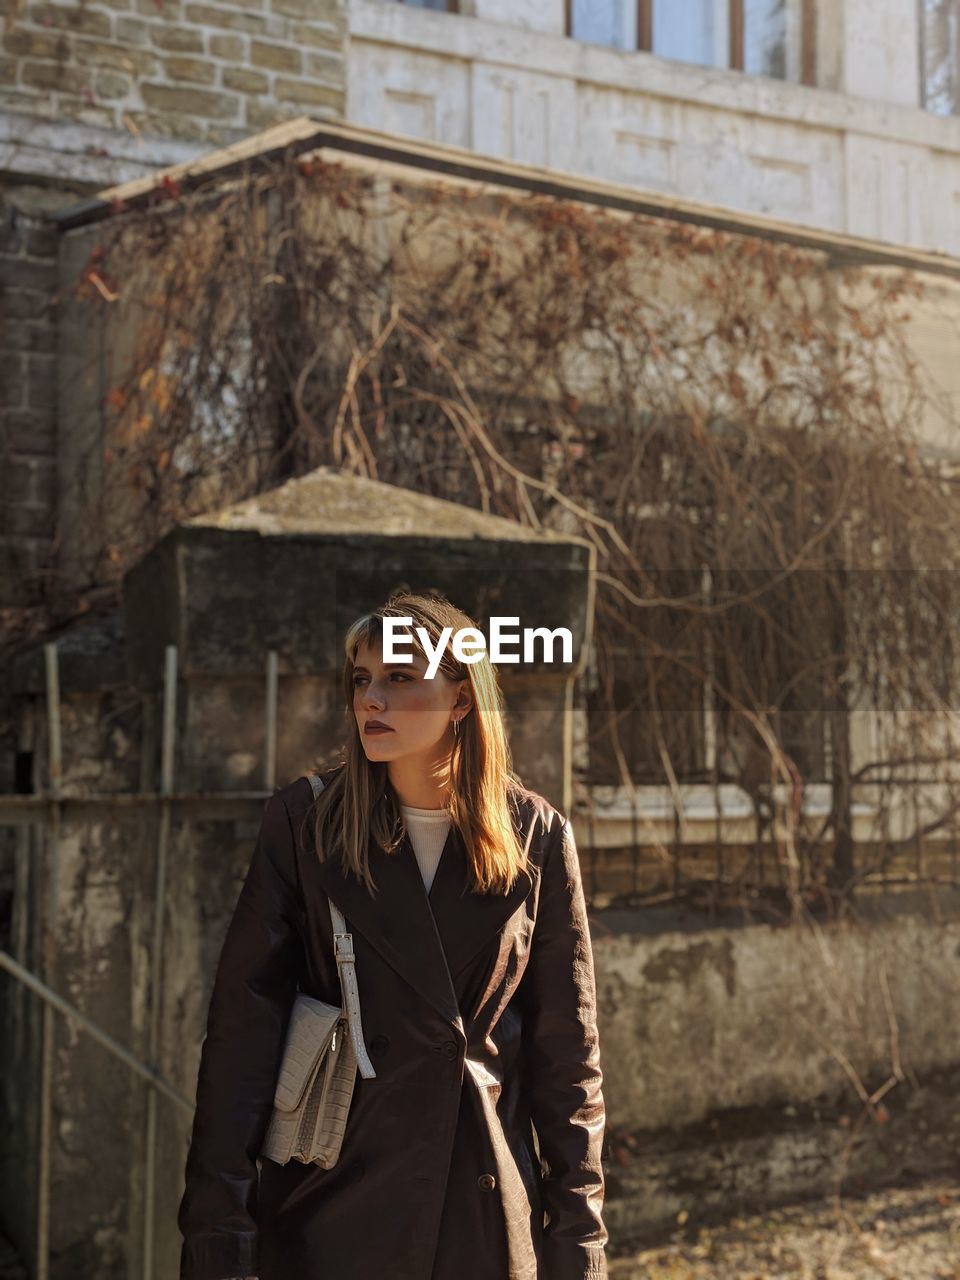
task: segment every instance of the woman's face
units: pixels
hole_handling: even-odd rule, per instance
[[[388,761],[419,754],[429,761],[451,750],[453,743],[453,715],[460,717],[469,701],[469,681],[454,682],[439,670],[432,680],[424,678],[428,662],[416,645],[406,646],[413,653],[409,662],[383,664],[382,644],[378,642],[375,647],[365,646],[358,651],[353,673],[353,708],[361,741],[369,760]],[[365,727],[371,720],[387,725],[389,732],[371,732]],[[454,713],[461,688],[465,691],[460,705]]]

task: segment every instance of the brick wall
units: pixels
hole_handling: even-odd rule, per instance
[[[40,595],[55,529],[56,471],[56,331],[55,327],[56,233],[44,212],[51,193],[9,181],[0,196],[0,466],[3,478],[0,514],[0,602],[9,603]]]
[[[222,146],[292,116],[341,117],[344,104],[344,0],[233,0],[228,5],[206,0],[91,0],[84,4],[33,3],[28,0],[0,0],[6,23],[0,50],[0,110],[151,136]]]
[[[124,140],[124,155],[142,139],[142,165],[162,164],[157,145],[215,149],[293,116],[342,117],[345,92],[344,44],[346,23],[343,0],[86,0],[82,4],[0,0],[0,129],[6,148],[0,147],[0,461],[0,603],[36,602],[50,585],[57,510],[56,232],[46,215],[121,178],[107,168],[111,135]],[[39,128],[53,130],[54,164],[44,171],[30,169]]]

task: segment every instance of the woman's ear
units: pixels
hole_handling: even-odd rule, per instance
[[[454,708],[464,714],[473,706],[473,697],[468,681],[463,681],[460,685]]]

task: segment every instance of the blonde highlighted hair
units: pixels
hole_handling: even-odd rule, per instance
[[[353,622],[345,638],[345,659],[342,676],[349,728],[339,767],[313,806],[315,844],[321,858],[335,857],[366,884],[372,894],[376,890],[368,864],[368,847],[371,834],[387,853],[394,853],[402,840],[403,825],[399,799],[389,780],[387,764],[367,758],[353,711],[355,664],[360,648],[382,644],[384,618],[411,617],[409,632],[413,644],[423,652],[415,628],[423,627],[435,648],[444,629],[476,628],[476,623],[442,595],[398,591],[379,608]],[[451,816],[466,849],[472,886],[478,892],[506,893],[527,860],[519,838],[519,809],[514,792],[525,790],[512,768],[511,754],[505,732],[503,694],[486,650],[477,663],[461,664],[447,645],[435,677],[469,682],[474,704],[461,721],[451,754]]]

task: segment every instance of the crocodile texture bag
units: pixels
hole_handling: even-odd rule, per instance
[[[299,992],[295,999],[287,1029],[285,1045],[275,1089],[273,1109],[260,1154],[283,1165],[292,1159],[330,1169],[338,1159],[353,1094],[358,1066],[364,1078],[374,1078],[376,1073],[364,1045],[354,964],[353,941],[340,910],[328,898],[343,1004],[341,1008]],[[316,797],[323,787],[319,777],[308,776]]]

